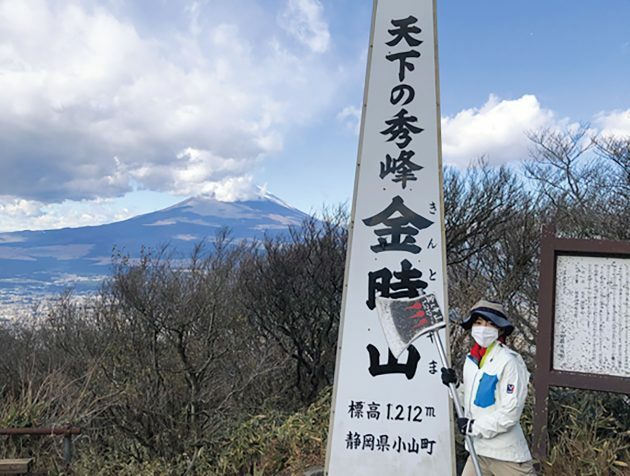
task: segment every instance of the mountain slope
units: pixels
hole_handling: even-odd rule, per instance
[[[0,302],[14,301],[27,298],[28,294],[55,293],[69,286],[79,289],[92,289],[109,273],[113,248],[137,257],[142,247],[156,247],[167,244],[185,254],[197,243],[202,240],[212,241],[219,230],[229,228],[231,237],[236,241],[246,239],[261,238],[265,235],[275,236],[288,232],[289,227],[299,225],[307,215],[271,195],[257,200],[234,202],[222,202],[206,197],[191,198],[163,210],[141,215],[122,221],[104,225],[53,230],[0,233]]]

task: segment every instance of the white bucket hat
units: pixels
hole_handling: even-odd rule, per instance
[[[461,326],[465,329],[470,329],[475,321],[476,317],[481,317],[487,321],[491,322],[499,328],[504,330],[504,335],[507,336],[511,334],[514,330],[514,326],[509,321],[502,305],[500,304],[485,300],[480,300],[472,307],[469,315],[462,321]]]

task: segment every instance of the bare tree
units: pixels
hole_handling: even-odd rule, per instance
[[[535,336],[535,322],[537,294],[537,263],[540,226],[538,211],[523,182],[516,173],[504,167],[492,168],[482,162],[476,167],[472,167],[463,172],[449,170],[445,175],[445,203],[449,296],[449,306],[451,315],[460,319],[465,316],[472,305],[482,297],[505,303],[523,341],[521,349],[532,353]],[[466,334],[456,327],[452,335],[452,347],[455,361],[463,360],[467,347],[464,343]]]
[[[278,239],[265,239],[261,245],[261,249],[245,260],[241,268],[239,296],[242,300],[242,308],[260,335],[276,343],[295,361],[295,377],[292,387],[298,394],[301,401],[305,403],[312,402],[323,387],[332,383],[343,280],[347,233],[346,229],[347,215],[341,208],[321,219],[309,218],[299,227],[292,230],[288,242]]]
[[[608,231],[608,236],[614,239],[626,240],[630,239],[630,200],[630,136],[622,138],[611,136],[599,136],[594,139],[596,152],[600,158],[603,168],[602,172],[609,176],[609,187],[604,206],[607,212],[605,216],[606,220],[605,226]]]
[[[517,214],[523,195],[521,185],[516,175],[505,167],[492,168],[482,161],[461,172],[456,169],[446,169],[444,183],[446,243],[448,264],[456,264],[464,262],[480,251],[492,245],[504,230],[504,226]]]
[[[138,262],[123,257],[117,260],[109,291],[119,305],[118,312],[110,317],[109,328],[117,345],[113,349],[108,377],[115,387],[126,387],[121,405],[115,409],[117,423],[140,440],[144,448],[153,449],[160,454],[181,451],[183,441],[195,446],[220,430],[225,420],[224,414],[232,403],[231,397],[250,383],[252,374],[245,376],[242,371],[247,362],[262,366],[266,364],[265,353],[244,344],[246,337],[242,332],[245,322],[236,312],[234,297],[238,263],[243,250],[232,245],[226,236],[219,236],[209,251],[203,242],[196,247],[189,259],[178,259],[163,248],[155,252],[145,251]]]
[[[623,224],[623,218],[628,216],[628,163],[627,140],[597,137],[591,134],[586,125],[574,130],[557,131],[545,130],[530,134],[533,145],[530,155],[532,159],[525,165],[525,171],[537,196],[541,214],[547,222],[554,222],[560,234],[566,237],[623,239],[628,236],[628,227]]]

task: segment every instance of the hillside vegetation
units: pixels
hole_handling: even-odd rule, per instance
[[[255,243],[232,243],[227,232],[197,246],[191,256],[181,256],[168,247],[144,250],[139,261],[114,252],[111,276],[96,295],[79,301],[68,291],[46,310],[46,319],[26,320],[0,330],[0,427],[55,426],[70,425],[82,427],[82,434],[75,439],[75,456],[70,470],[63,467],[61,438],[3,437],[2,457],[34,455],[38,471],[93,475],[253,475],[300,474],[305,467],[324,463],[347,241],[347,212],[341,207],[304,222],[285,240],[270,239]],[[462,317],[481,295],[504,303],[518,330],[510,344],[523,354],[530,369],[534,373],[538,286],[539,240],[542,224],[554,222],[561,237],[630,240],[630,140],[586,138],[586,129],[562,133],[547,131],[532,135],[532,158],[522,170],[489,167],[480,162],[466,170],[446,169],[444,183],[450,307],[453,315]],[[558,388],[550,396],[550,456],[540,466],[548,475],[630,475],[630,397]],[[469,344],[460,329],[454,327],[451,335],[454,366],[459,367]],[[532,403],[530,398],[523,420],[526,433],[531,436]]]

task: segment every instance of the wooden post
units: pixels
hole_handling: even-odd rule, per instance
[[[555,261],[553,243],[556,231],[554,225],[547,225],[542,229],[541,244],[541,252],[539,276],[538,330],[536,342],[537,367],[534,380],[535,394],[535,400],[533,424],[533,445],[534,455],[540,459],[546,458],[548,445],[548,434],[547,430],[548,410],[549,374],[551,370],[553,308],[554,302]]]

